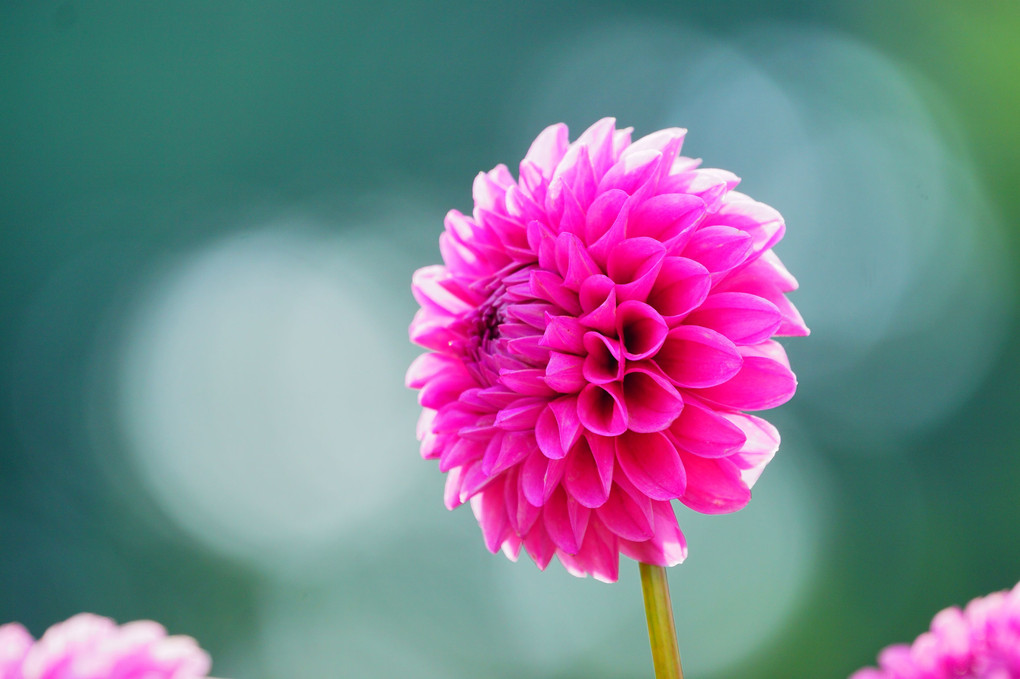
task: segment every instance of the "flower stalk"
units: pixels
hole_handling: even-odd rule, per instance
[[[684,679],[682,671],[666,572],[664,567],[641,562],[639,566],[641,575],[642,587],[651,651],[656,679]]]

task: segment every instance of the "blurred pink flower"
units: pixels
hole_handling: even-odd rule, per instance
[[[865,668],[852,675],[851,679],[1020,679],[1020,583],[1010,591],[997,592],[983,598],[973,599],[962,612],[958,607],[947,608],[936,615],[929,631],[922,634],[909,646],[904,644],[891,646],[883,650],[878,657],[879,669]]]
[[[670,503],[673,498],[702,513],[734,512],[749,502],[750,488],[777,449],[780,437],[770,423],[741,411],[774,408],[791,398],[797,385],[785,353],[772,335],[807,335],[807,327],[785,295],[797,284],[770,249],[785,233],[780,213],[733,190],[740,180],[728,171],[699,168],[699,161],[678,155],[686,130],[669,128],[630,143],[630,129],[616,130],[614,119],[603,119],[570,144],[566,125],[553,125],[540,134],[521,163],[519,181],[502,165],[475,178],[473,215],[450,211],[439,244],[445,264],[422,268],[413,275],[413,294],[421,306],[410,327],[411,340],[428,349],[407,371],[407,385],[418,390],[423,411],[418,429],[422,455],[448,474],[444,502],[451,509],[469,500],[489,548],[516,560],[522,545],[543,570],[555,554],[571,573],[616,581],[620,553],[653,565],[675,565],[686,557],[686,545]]]
[[[210,658],[192,638],[184,636],[168,636],[163,626],[151,621],[138,621],[119,626],[108,618],[82,613],[53,626],[37,641],[18,622],[0,626],[0,679],[198,679],[206,677],[210,668]]]

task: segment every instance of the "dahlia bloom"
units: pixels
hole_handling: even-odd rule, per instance
[[[997,592],[983,598],[974,599],[962,610],[956,607],[947,608],[936,615],[929,631],[922,634],[910,645],[894,645],[883,650],[878,657],[879,668],[865,668],[852,675],[851,679],[1020,679],[1020,583],[1010,591]]]
[[[699,168],[699,161],[678,155],[686,130],[665,129],[631,143],[630,129],[616,130],[614,119],[603,119],[570,144],[566,125],[553,125],[539,134],[521,164],[517,181],[503,164],[475,178],[473,215],[449,211],[439,245],[445,264],[421,268],[413,276],[413,294],[421,306],[410,327],[410,339],[428,350],[408,368],[407,385],[418,390],[423,411],[418,428],[422,456],[447,474],[444,503],[451,509],[469,500],[489,550],[517,559],[522,546],[543,570],[555,554],[570,573],[616,581],[620,554],[654,565],[673,566],[686,558],[686,545],[670,501],[674,499],[704,514],[734,512],[749,502],[751,487],[778,448],[779,436],[770,423],[742,411],[772,408],[790,399],[797,385],[783,348],[772,335],[807,335],[805,323],[784,294],[797,286],[771,249],[786,229],[780,213],[733,190],[740,179],[727,171]]]
[[[21,624],[13,623],[0,626],[0,679],[198,679],[207,677],[210,666],[210,658],[192,638],[184,636],[168,636],[163,626],[151,621],[138,621],[119,626],[110,619],[90,614],[79,614],[48,629],[37,642]]]

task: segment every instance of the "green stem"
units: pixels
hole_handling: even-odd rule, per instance
[[[652,656],[656,679],[683,679],[673,615],[665,567],[639,563],[641,579]]]

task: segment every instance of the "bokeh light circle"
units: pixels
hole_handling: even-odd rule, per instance
[[[260,566],[289,567],[340,539],[357,541],[378,535],[371,527],[407,486],[405,429],[394,426],[394,408],[405,401],[402,384],[403,358],[391,348],[397,343],[380,324],[378,309],[386,300],[373,298],[373,272],[362,267],[356,247],[308,228],[280,227],[233,236],[187,258],[160,278],[143,298],[126,338],[118,409],[125,435],[142,477],[159,503],[188,531],[217,551],[248,559]]]

